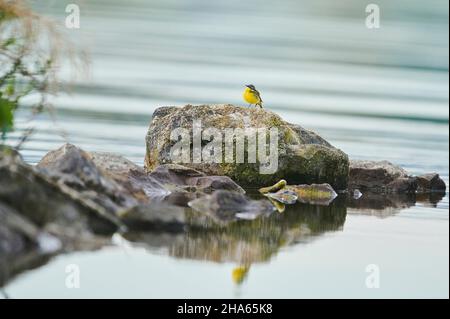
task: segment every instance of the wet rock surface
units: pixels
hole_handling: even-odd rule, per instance
[[[186,228],[185,209],[188,201],[202,196],[220,189],[225,189],[242,195],[245,191],[228,177],[222,176],[208,176],[198,171],[178,165],[163,165],[150,173],[117,154],[94,152],[90,153],[70,144],[65,144],[61,148],[50,152],[35,166],[27,165],[16,151],[4,148],[0,153],[0,260],[4,261],[0,267],[10,269],[9,274],[16,273],[16,263],[26,258],[25,260],[47,260],[56,253],[97,248],[109,243],[111,234],[133,230],[183,232]]]
[[[208,163],[204,161],[197,163],[191,160],[182,164],[210,175],[228,176],[242,186],[259,187],[273,184],[283,178],[291,184],[304,183],[328,183],[337,189],[345,189],[347,185],[348,171],[348,159],[347,155],[313,132],[287,122],[280,118],[277,114],[265,109],[251,109],[227,104],[225,105],[201,105],[197,106],[187,105],[183,107],[166,107],[158,108],[154,113],[146,138],[146,153],[145,166],[148,171],[154,170],[158,165],[172,163],[172,150],[177,141],[170,138],[174,129],[186,129],[192,138],[194,120],[200,120],[203,129],[212,128],[224,132],[228,129],[239,129],[274,128],[278,130],[277,169],[275,173],[265,174],[260,174],[260,163],[246,163],[227,162],[222,159],[217,163]],[[224,138],[225,132],[219,142],[223,150],[227,147]],[[192,148],[193,144],[193,138],[188,145]],[[201,142],[203,146],[209,142]],[[249,151],[246,146],[245,151]]]
[[[269,198],[277,201],[283,204],[292,204],[296,202],[318,205],[329,205],[338,195],[332,187],[331,185],[325,183],[323,184],[314,184],[308,185],[304,184],[298,185],[288,185],[284,179],[271,186],[265,187],[259,189],[259,192]]]
[[[421,193],[434,192],[441,193],[445,193],[446,189],[446,185],[444,181],[440,178],[439,174],[435,173],[430,173],[428,174],[420,175],[416,177],[417,188],[417,192]]]
[[[327,205],[333,201],[338,195],[334,190],[329,184],[312,184],[310,185],[297,185],[287,186],[286,189],[290,190],[296,193],[298,197],[299,202],[312,204],[319,205]]]
[[[25,218],[21,216],[11,207],[3,203],[0,203],[0,257],[14,256],[19,254],[24,251],[38,247],[37,239],[40,232],[38,227]]]
[[[415,182],[413,179],[409,179],[407,172],[403,169],[387,161],[361,161],[353,160],[350,162],[349,179],[349,189],[358,189],[362,192],[369,191],[379,193],[396,193],[398,188],[406,189],[410,188],[413,192]]]
[[[86,230],[101,233],[114,233],[121,225],[120,221],[105,209],[89,198],[84,197],[80,192],[64,183],[57,182],[53,177],[38,169],[23,162],[21,156],[10,155],[4,152],[0,154],[0,199],[5,203],[11,206],[39,227],[43,227],[49,223],[55,223],[82,231]]]
[[[402,193],[430,192],[435,191],[445,192],[446,188],[445,182],[435,173],[418,176],[410,176],[407,171],[402,168],[387,161],[367,161],[353,160],[350,162],[349,177],[349,182],[348,187],[350,191],[357,189],[363,193],[366,192],[387,194]]]
[[[283,246],[313,240],[314,236],[329,231],[337,231],[342,228],[347,212],[357,211],[380,217],[392,216],[402,209],[417,204],[436,205],[445,194],[445,184],[437,173],[413,177],[402,169],[388,162],[352,162],[349,175],[349,189],[345,192],[336,192],[331,184],[290,184],[288,180],[275,180],[276,184],[259,189],[249,188],[245,190],[229,176],[207,175],[204,171],[172,163],[161,164],[148,171],[118,154],[99,152],[87,152],[71,144],[65,144],[60,148],[47,154],[36,166],[27,165],[16,151],[4,148],[0,149],[0,287],[21,272],[44,264],[57,254],[83,250],[92,250],[111,244],[112,234],[119,234],[134,244],[167,249],[170,255],[180,258],[204,259],[221,262],[232,261],[240,264],[236,269],[237,277],[245,276],[251,264],[267,260]],[[289,126],[305,142],[328,144],[311,132],[305,132],[299,127]],[[160,111],[170,114],[173,110]]]
[[[251,200],[242,194],[224,190],[216,191],[210,195],[203,196],[188,203],[189,206],[196,211],[206,213],[220,221],[230,221],[240,219],[254,219],[260,216],[271,214],[275,210],[272,204],[266,200]]]
[[[133,169],[134,167],[125,163],[125,159],[122,158],[121,166],[117,164],[119,162],[117,156],[110,156],[107,158],[102,154],[95,156],[71,144],[65,144],[60,148],[45,155],[37,165],[38,169],[49,176],[60,185],[63,184],[74,189],[87,199],[94,201],[110,213],[115,215],[122,210],[133,206],[138,203],[138,198],[145,199],[137,190],[133,190],[128,184],[124,175],[126,171]],[[96,158],[97,165],[93,160]]]
[[[274,193],[267,193],[264,195],[271,199],[275,200],[283,204],[294,204],[297,202],[298,198],[298,194],[294,191],[287,189],[281,189]]]
[[[204,173],[181,165],[173,164],[165,164],[157,167],[147,175],[149,176],[157,181],[168,189],[183,190],[194,192],[198,191],[206,193],[211,193],[216,190],[225,190],[234,191],[243,194],[245,193],[244,189],[227,176],[208,176]]]
[[[183,208],[176,206],[160,202],[136,206],[128,210],[121,213],[121,219],[128,227],[134,231],[139,230],[156,231],[161,229],[167,231],[179,232],[183,230],[186,225],[185,213]]]

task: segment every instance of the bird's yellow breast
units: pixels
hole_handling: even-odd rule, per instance
[[[260,100],[257,95],[254,94],[251,89],[247,88],[245,88],[243,95],[244,100],[248,103],[252,104],[256,104],[256,103],[260,102]]]

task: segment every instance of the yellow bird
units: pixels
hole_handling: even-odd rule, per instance
[[[250,104],[249,106],[253,105],[258,106],[261,108],[263,107],[262,104],[263,102],[261,98],[260,94],[258,90],[256,90],[255,86],[251,84],[247,85],[245,85],[246,87],[244,91],[243,96],[244,100]]]

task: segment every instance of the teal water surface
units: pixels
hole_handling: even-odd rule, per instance
[[[377,1],[381,11],[381,29],[368,29],[365,25],[365,2],[356,0],[343,3],[329,0],[313,1],[180,1],[115,1],[80,1],[81,25],[80,30],[65,30],[68,38],[88,52],[91,58],[89,72],[71,81],[71,94],[61,94],[53,100],[58,111],[56,124],[45,114],[27,123],[25,108],[19,115],[19,123],[9,142],[14,143],[28,126],[35,126],[36,132],[23,149],[24,159],[34,164],[48,151],[62,145],[61,128],[67,133],[67,140],[87,150],[118,152],[142,166],[145,153],[144,137],[153,112],[158,106],[215,103],[241,104],[242,84],[253,83],[261,91],[266,107],[289,121],[315,131],[355,159],[388,160],[403,167],[413,174],[438,172],[448,185],[449,178],[448,1]],[[246,225],[229,234],[191,234],[187,237],[168,234],[148,234],[140,240],[115,236],[113,245],[98,251],[58,256],[42,267],[22,273],[3,289],[11,298],[46,297],[228,298],[277,298],[354,297],[358,298],[425,297],[449,298],[449,207],[448,194],[435,204],[424,201],[411,205],[357,208],[335,205],[329,208],[307,207],[272,217],[260,229],[275,232],[282,228],[280,237],[246,233]],[[43,1],[35,4],[37,11],[53,16],[58,23],[64,24],[65,5],[75,1]],[[80,289],[66,288],[66,266],[74,263],[80,267]],[[367,288],[368,264],[379,268],[380,288]],[[245,268],[243,282],[236,282],[236,272]]]

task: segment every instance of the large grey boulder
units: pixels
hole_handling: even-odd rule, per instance
[[[161,107],[155,111],[146,136],[146,151],[145,166],[148,171],[155,169],[158,165],[176,162],[203,172],[209,175],[224,175],[230,177],[242,186],[259,187],[270,185],[282,179],[286,179],[291,184],[329,183],[337,190],[345,189],[347,185],[348,171],[348,158],[346,154],[333,146],[315,133],[285,121],[278,115],[266,109],[240,107],[227,104],[221,105],[187,105],[183,107]],[[224,153],[228,145],[225,138],[227,130],[245,129],[249,130],[257,128],[276,129],[278,140],[271,155],[276,153],[277,157],[276,161],[277,169],[261,169],[267,161],[261,161],[258,155],[256,162],[248,161],[248,156],[251,152],[250,143],[245,143],[245,162],[236,163],[236,154],[231,153],[231,160],[227,159],[228,153],[208,161],[203,154],[200,162],[198,156],[192,153],[193,146],[201,144],[203,150],[211,146],[211,142],[218,143]],[[174,160],[174,146],[179,144],[176,135],[183,130],[189,133],[191,140],[187,143],[191,150],[189,158],[182,161]],[[201,131],[200,142],[197,128],[193,129],[194,121],[201,121]],[[213,139],[208,135],[212,131],[206,129],[214,129],[221,134],[222,139],[216,134]]]

